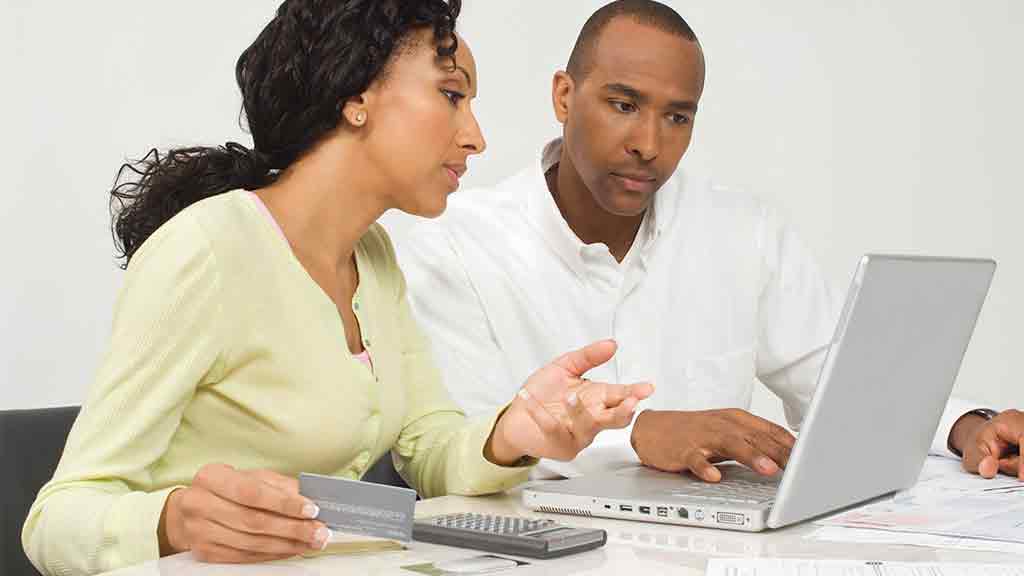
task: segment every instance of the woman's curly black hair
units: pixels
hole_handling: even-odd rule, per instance
[[[135,252],[155,230],[184,208],[203,199],[235,189],[255,190],[273,182],[279,173],[294,162],[341,122],[344,102],[363,92],[385,72],[397,50],[407,46],[413,31],[432,28],[438,56],[452,58],[458,46],[454,30],[462,0],[284,0],[273,19],[236,61],[236,79],[242,95],[242,110],[254,143],[253,150],[232,141],[221,147],[193,147],[174,149],[162,154],[155,148],[141,159],[122,165],[111,191],[112,230],[119,257],[126,268]]]

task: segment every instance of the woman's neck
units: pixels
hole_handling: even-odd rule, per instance
[[[335,141],[322,144],[289,167],[274,184],[256,192],[279,224],[293,250],[300,259],[313,261],[318,266],[342,269],[349,265],[356,244],[369,228],[390,206],[382,185],[372,178],[379,172],[368,168],[359,155],[359,147]]]

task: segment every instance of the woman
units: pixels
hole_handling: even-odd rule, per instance
[[[316,506],[298,494],[295,477],[300,470],[356,478],[391,449],[400,473],[425,496],[502,491],[526,478],[527,465],[536,457],[570,459],[602,429],[627,425],[637,402],[651,393],[651,385],[618,386],[585,381],[582,375],[614,354],[613,342],[600,342],[560,358],[531,376],[512,403],[487,420],[468,423],[447,395],[411,316],[390,242],[376,221],[390,207],[426,217],[441,214],[470,157],[485,146],[469,104],[476,91],[476,66],[467,46],[453,34],[459,0],[288,0],[238,61],[236,74],[255,147],[185,148],[126,167],[139,177],[121,181],[112,192],[117,209],[114,227],[128,270],[115,313],[111,347],[71,435],[55,477],[41,490],[23,529],[23,546],[43,573],[95,573],[186,550],[207,561],[246,562],[284,558],[323,546],[331,534],[316,518]]]

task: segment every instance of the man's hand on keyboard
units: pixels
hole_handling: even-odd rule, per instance
[[[691,471],[696,477],[709,482],[719,482],[722,474],[712,463],[734,460],[765,476],[774,475],[787,464],[795,439],[785,428],[743,410],[735,409],[720,409],[703,411],[644,411],[636,418],[630,442],[641,461],[648,466],[667,471]]]

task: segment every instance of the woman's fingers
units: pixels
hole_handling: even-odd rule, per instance
[[[314,519],[318,514],[318,507],[309,500],[297,493],[289,493],[274,486],[253,475],[238,471],[231,467],[223,464],[216,464],[203,467],[195,476],[193,485],[200,486],[225,499],[247,507],[260,509],[284,516],[303,519]]]
[[[232,564],[259,563],[285,559],[295,556],[294,554],[273,554],[238,550],[211,542],[206,542],[192,549],[193,557],[200,562]]]
[[[312,545],[308,542],[296,540],[270,535],[240,531],[224,525],[218,521],[207,519],[200,528],[206,535],[205,541],[230,548],[241,552],[265,554],[287,557],[300,555],[311,550],[318,550],[323,548],[327,540],[326,528],[323,542],[318,545]]]
[[[545,439],[545,446],[537,452],[530,455],[558,459],[565,459],[573,457],[576,453],[572,448],[574,440],[568,428],[561,422],[549,413],[545,407],[539,403],[537,399],[524,388],[519,391],[518,396],[523,402],[528,414],[539,429]]]
[[[590,370],[605,363],[613,357],[617,348],[615,340],[602,340],[588,345],[582,348],[567,353],[556,359],[552,363],[569,372],[572,376],[579,377]]]
[[[330,537],[330,532],[321,522],[309,519],[318,512],[313,504],[297,493],[297,489],[284,477],[268,471],[240,471],[223,464],[212,464],[203,467],[195,476],[191,486],[173,494],[173,512],[168,510],[167,517],[174,516],[175,549],[191,549],[199,559],[211,562],[255,562],[294,556],[312,549],[321,549]]]
[[[298,478],[291,476],[286,476],[271,470],[263,469],[257,469],[244,472],[286,493],[299,495],[299,483]]]
[[[209,518],[224,526],[240,533],[275,537],[304,543],[309,548],[320,549],[330,534],[328,529],[319,521],[296,519],[249,507],[213,495],[204,502],[186,504],[186,506],[202,507],[202,510],[190,510],[190,516],[195,517]],[[230,545],[228,541],[220,543]]]
[[[578,389],[579,395],[587,399],[589,404],[599,402],[603,408],[609,409],[614,408],[629,398],[639,401],[648,398],[654,391],[654,383],[644,382],[629,384],[612,384],[586,380]]]

